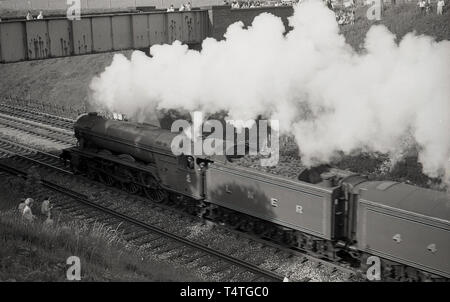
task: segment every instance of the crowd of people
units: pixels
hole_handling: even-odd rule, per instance
[[[190,2],[186,3],[188,4],[182,3],[178,11],[182,12],[183,11],[191,11],[192,9],[191,3]],[[167,10],[167,12],[175,12],[175,8],[173,4],[171,4]]]
[[[43,11],[40,11],[36,18],[35,19],[30,11],[28,11],[25,17],[25,19],[29,21],[30,20],[40,20],[44,19]],[[1,16],[0,18],[0,22],[2,22]]]
[[[291,6],[294,4],[299,2],[299,0],[285,1],[242,1],[240,2],[236,0],[234,0],[230,3],[226,2],[225,0],[225,4],[230,4],[232,9],[254,8],[259,7],[263,7],[276,6],[274,7],[283,6]]]
[[[35,19],[31,13],[32,12],[28,11],[26,16],[26,20],[33,20]],[[37,17],[35,18],[39,20],[41,19],[44,19],[43,12],[44,11],[40,11]]]
[[[33,214],[34,203],[34,199],[32,198],[25,198],[27,199],[22,199],[18,207],[19,213],[24,221],[32,222],[38,219],[38,217],[37,216]],[[51,211],[52,207],[50,197],[47,197],[42,201],[40,209],[40,212],[42,216],[45,220],[44,219],[44,224],[49,225],[53,224],[53,221],[51,217]]]
[[[337,9],[334,8],[331,0],[324,0],[324,1],[328,7],[335,12],[337,21],[339,25],[354,24],[355,18],[355,6],[356,8],[355,0],[345,1],[343,3],[343,8]],[[232,9],[252,8],[274,6],[290,6],[295,4],[302,0],[282,1],[244,1],[232,0],[230,4],[229,0],[225,0],[223,4],[230,5]],[[433,8],[432,0],[419,0],[417,4],[418,7],[422,13],[430,13]],[[438,15],[442,15],[445,4],[445,0],[434,1],[436,6],[436,11]],[[43,11],[40,11],[35,19],[29,10],[26,15],[26,20],[44,19]],[[182,3],[178,11],[191,11],[192,7],[191,2]],[[176,10],[172,3],[167,9],[167,12],[175,12]]]
[[[427,14],[431,12],[433,7],[433,4],[431,0],[419,0],[417,4],[418,7],[422,13]],[[445,1],[443,0],[439,0],[437,1],[436,2],[436,11],[438,15],[442,15],[444,6],[445,6]]]
[[[356,0],[343,1],[340,5],[335,7],[335,4],[330,0],[322,0],[327,4],[328,8],[334,11],[336,15],[336,19],[339,25],[354,24],[355,19]],[[263,1],[265,0],[257,1],[244,1],[234,0],[230,3],[226,0],[225,1],[225,5],[231,5],[231,9],[253,8],[257,7],[278,6],[289,6],[297,3],[303,0],[281,1]],[[417,4],[422,13],[428,13],[432,11],[435,4],[436,6],[436,11],[438,15],[442,15],[445,4],[445,0],[419,0]],[[371,1],[366,1],[366,5],[371,5]],[[391,2],[395,5],[395,0]]]
[[[342,9],[336,10],[335,9],[336,20],[340,26],[341,25],[354,24],[355,20],[355,10],[356,9],[352,8],[349,10]]]
[[[325,3],[330,10],[334,11],[337,23],[340,25],[354,24],[355,20],[355,13],[356,5],[355,0],[352,0],[344,2],[342,6],[340,8],[334,7],[331,0],[324,0]]]

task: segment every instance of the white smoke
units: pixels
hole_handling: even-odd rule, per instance
[[[150,48],[152,59],[139,51],[134,52],[130,60],[122,55],[116,55],[112,63],[100,76],[93,79],[91,87],[95,104],[132,116],[149,114],[156,109],[184,109],[190,111],[199,110],[209,113],[226,110],[232,120],[249,120],[261,114],[269,118],[280,120],[280,130],[295,135],[304,163],[309,164],[329,161],[336,151],[350,152],[357,149],[390,153],[394,158],[405,149],[403,138],[409,135],[420,150],[419,157],[425,173],[433,177],[442,176],[450,182],[450,41],[435,42],[433,38],[409,33],[397,45],[394,35],[381,25],[373,26],[367,34],[363,53],[355,52],[339,32],[334,13],[326,8],[321,1],[309,0],[298,5],[289,21],[293,29],[287,34],[280,18],[264,13],[255,18],[251,26],[244,30],[242,21],[229,26],[223,42],[208,37],[203,43],[201,51],[189,50],[187,46],[175,41],[172,45],[157,45]]]

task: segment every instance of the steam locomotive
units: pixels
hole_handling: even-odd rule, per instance
[[[74,126],[75,136],[78,142],[77,146],[63,150],[61,157],[70,164],[74,172],[82,174],[111,186],[117,186],[132,194],[144,194],[151,202],[168,203],[180,207],[190,213],[225,223],[230,226],[302,251],[319,258],[342,263],[364,273],[372,264],[373,255],[380,260],[381,276],[383,280],[448,280],[450,273],[450,201],[446,193],[391,181],[369,181],[365,176],[330,168],[309,168],[300,174],[298,180],[237,166],[224,156],[201,156],[185,155],[175,156],[171,150],[171,142],[177,134],[153,125],[108,119],[95,113],[89,113],[79,117]]]

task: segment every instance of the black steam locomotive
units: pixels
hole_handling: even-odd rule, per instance
[[[323,171],[307,170],[296,180],[230,164],[226,157],[214,157],[183,155],[175,156],[171,150],[171,142],[177,134],[151,125],[108,119],[93,113],[80,116],[73,128],[79,145],[63,151],[62,158],[69,162],[74,171],[112,186],[118,186],[132,194],[145,194],[151,201],[159,203],[166,202],[182,207],[188,212],[221,222],[244,231],[278,242],[320,258],[351,265],[363,272],[372,264],[370,256],[381,258],[381,277],[386,280],[447,280],[450,276],[450,201],[446,192],[440,192],[391,181],[368,181],[366,177],[345,171],[327,169]],[[311,175],[319,175],[319,179],[311,181]]]

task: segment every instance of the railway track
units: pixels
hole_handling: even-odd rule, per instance
[[[59,156],[26,146],[22,144],[9,141],[9,140],[0,137],[0,158],[4,158],[9,155],[19,162],[21,162],[25,165],[29,165],[29,163],[36,164],[45,168],[56,171],[64,173],[64,174],[73,175],[72,171],[65,166],[65,165],[61,163]]]
[[[44,124],[58,128],[67,130],[72,131],[75,120],[54,115],[34,110],[24,107],[19,106],[15,106],[8,104],[0,102],[0,112],[18,118],[25,119]]]
[[[76,142],[72,132],[62,129],[50,126],[40,123],[2,114],[0,112],[0,126],[6,128],[32,135],[41,138],[57,143],[61,144],[65,146],[73,146]]]
[[[45,114],[40,115],[38,112],[8,105],[4,106],[0,102],[0,111],[6,112],[1,108],[8,108],[12,113],[16,112],[19,114],[8,117],[0,116],[0,124],[9,127],[61,143],[69,145],[67,138],[67,133],[63,128],[53,129],[59,127],[57,123],[50,122],[46,123],[35,116],[47,117],[51,117],[56,120],[65,121],[69,123],[69,119],[62,118]],[[56,172],[72,176],[72,172],[60,162],[59,156],[38,150],[32,147],[5,139],[0,136],[0,156],[4,155],[9,156],[14,159],[19,166],[21,171],[27,171],[27,165],[31,164],[40,166],[50,173]],[[313,263],[313,267],[329,267],[331,273],[337,271],[343,271],[351,278],[355,277],[355,273],[352,269],[307,255],[302,252],[283,247],[276,243],[260,238],[251,235],[222,224],[218,225],[217,222],[211,222],[221,228],[248,240],[260,243],[267,248],[272,248],[289,256],[299,257],[301,263]],[[164,204],[154,204],[152,207],[186,216],[193,216],[182,209]],[[32,127],[34,123],[40,123],[43,130],[52,130],[46,135]],[[93,186],[93,181],[78,177],[77,179],[84,179],[83,186]],[[109,191],[116,191],[120,194],[126,194],[117,188],[107,187]],[[95,190],[99,190],[98,185],[97,183]],[[137,196],[133,198],[145,199]],[[24,112],[28,114],[20,114]],[[25,120],[29,118],[31,121]]]
[[[106,223],[110,225],[121,225],[122,230],[128,235],[128,240],[139,241],[141,245],[145,244],[159,255],[166,254],[171,254],[170,258],[179,257],[189,258],[188,263],[195,262],[201,260],[198,265],[205,265],[204,263],[214,263],[220,267],[219,271],[231,270],[234,276],[238,275],[245,276],[245,281],[282,281],[284,277],[274,272],[260,267],[247,261],[231,256],[202,244],[167,231],[163,228],[142,221],[109,207],[108,202],[90,201],[87,196],[51,181],[41,179],[41,183],[45,192],[41,192],[41,196],[53,194],[59,195],[53,200],[65,200],[58,203],[54,208],[63,211],[71,217],[85,218]],[[10,174],[27,178],[27,165],[23,163],[28,161],[28,166],[38,164],[47,168],[66,174],[72,173],[63,169],[55,163],[54,156],[37,150],[0,139],[0,158],[6,158],[15,160],[0,161],[0,169]],[[20,161],[19,168],[12,161]]]
[[[57,172],[64,175],[73,177],[72,172],[59,162],[59,157],[18,143],[11,142],[0,137],[0,157],[8,157],[14,160],[20,171],[26,171],[32,165],[37,165],[41,166],[50,173]],[[331,275],[338,270],[345,272],[350,278],[354,278],[355,274],[351,269],[332,264],[324,260],[317,259],[300,252],[279,245],[235,230],[225,225],[218,225],[214,222],[211,222],[223,229],[233,234],[238,234],[239,237],[249,241],[261,243],[262,247],[266,249],[272,248],[278,253],[284,253],[287,258],[292,257],[298,257],[300,264],[312,263],[314,268],[324,267],[328,267]],[[68,202],[64,202],[56,206],[71,217],[76,218],[84,217],[85,218],[99,220],[97,214],[89,213],[89,209],[85,206]],[[82,187],[89,187],[103,195],[108,191],[113,192],[116,196],[129,199],[131,197],[124,192],[114,187],[106,187],[100,184],[95,183],[83,177],[76,177]],[[145,203],[145,207],[151,207],[157,210],[169,211],[171,216],[175,214],[186,217],[191,216],[183,210],[169,205]],[[125,206],[121,209],[116,207],[108,201],[100,200],[94,202],[100,206],[121,215],[127,215],[119,211],[127,211]],[[141,238],[148,236],[139,230],[127,231],[131,239],[146,243],[146,240]],[[117,221],[119,219],[109,216],[99,219],[103,222]],[[137,201],[147,202],[141,197],[135,196],[131,196]],[[167,227],[164,221],[157,221],[161,226],[161,228]],[[72,191],[71,195],[76,195],[85,196],[85,195]],[[64,186],[63,190],[68,191]],[[195,219],[202,220],[194,216]],[[61,185],[58,189],[61,190]],[[132,219],[137,219],[129,216]]]

